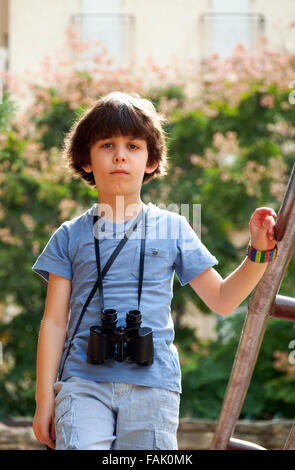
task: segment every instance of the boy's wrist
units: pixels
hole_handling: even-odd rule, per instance
[[[272,248],[262,249],[258,246],[253,246],[252,241],[250,240],[247,247],[247,255],[248,259],[255,263],[264,264],[266,264],[275,260],[277,253],[277,245],[275,244]]]
[[[54,391],[52,386],[52,390],[49,389],[45,391],[39,392],[35,394],[35,401],[37,405],[41,404],[45,402],[51,401],[55,396]]]
[[[258,273],[259,272],[264,273],[268,265],[268,263],[257,263],[253,261],[247,256],[245,259],[246,264],[248,264],[250,269],[253,271]]]

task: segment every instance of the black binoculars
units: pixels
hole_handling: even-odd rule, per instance
[[[113,309],[106,309],[101,312],[101,325],[94,325],[90,327],[90,332],[88,342],[87,359],[87,363],[99,365],[111,359],[121,362],[125,360],[131,360],[141,366],[147,366],[152,365],[154,352],[153,344],[152,329],[147,327],[140,327],[142,318],[139,310],[130,310],[126,315],[126,327],[116,327],[117,319],[117,311]]]

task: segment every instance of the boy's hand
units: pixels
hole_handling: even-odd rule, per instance
[[[38,441],[43,443],[52,449],[55,449],[55,443],[56,437],[55,433],[54,404],[54,394],[52,399],[48,401],[44,400],[41,404],[37,404],[36,410],[33,422],[33,429],[35,436]]]
[[[252,215],[249,224],[249,228],[251,236],[251,244],[255,249],[264,251],[272,249],[276,246],[276,242],[274,238],[274,229],[276,213],[272,208],[266,207],[261,207],[256,209]]]

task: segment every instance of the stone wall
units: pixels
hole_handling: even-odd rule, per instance
[[[273,421],[258,421],[254,422],[248,421],[238,421],[234,434],[235,438],[248,441],[262,446],[270,450],[278,450],[283,448],[292,426],[294,420],[277,420]],[[181,418],[178,431],[178,440],[179,450],[205,450],[209,448],[211,443],[216,425],[216,421],[184,419]],[[8,424],[0,421],[0,450],[45,450],[45,446],[36,440],[30,423],[20,423]]]
[[[237,422],[233,437],[257,444],[269,450],[279,450],[283,448],[293,424],[293,420],[256,421],[241,421]],[[181,419],[178,431],[178,441],[179,449],[186,450],[191,450],[196,449],[205,450],[209,448],[213,438],[215,428],[217,423],[214,421],[202,420]]]

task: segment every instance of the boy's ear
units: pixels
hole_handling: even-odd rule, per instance
[[[89,173],[93,171],[92,169],[92,165],[90,164],[86,164],[88,165],[81,165],[82,169],[86,172]]]
[[[145,170],[146,171],[144,172],[149,174],[153,172],[158,166],[158,162],[154,163],[153,165],[149,166],[147,165]]]

